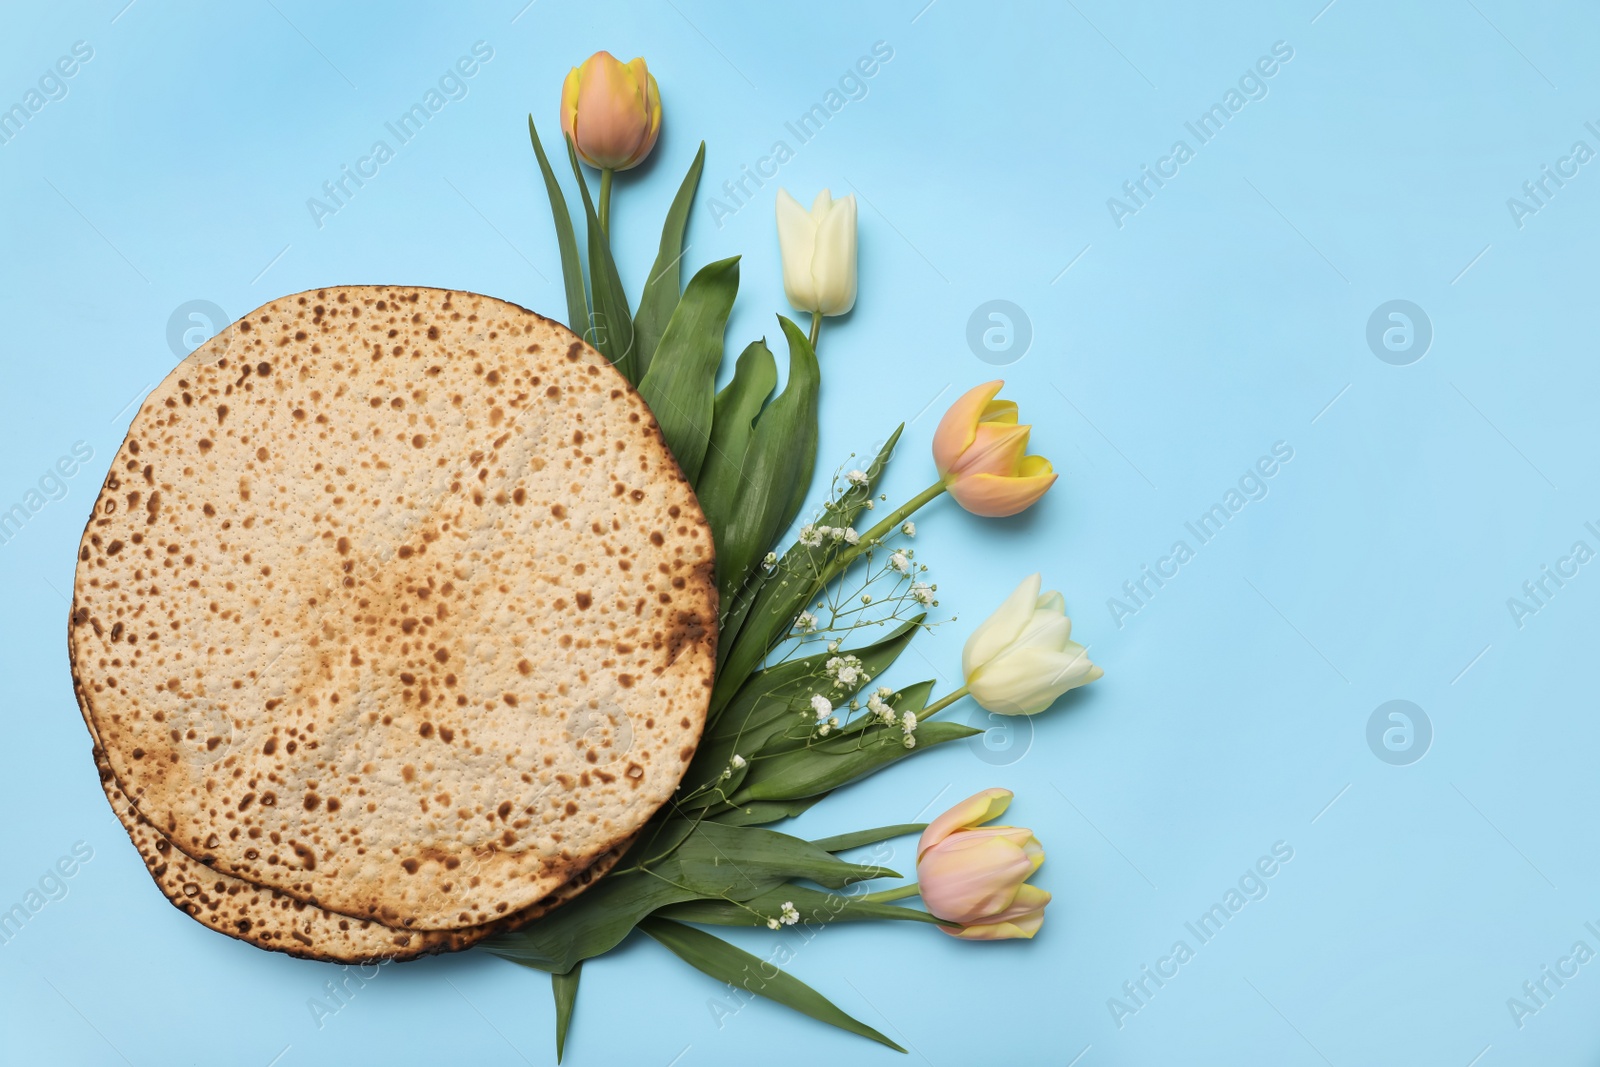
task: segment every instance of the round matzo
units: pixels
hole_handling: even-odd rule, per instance
[[[141,817],[118,788],[108,765],[98,753],[96,761],[106,795],[160,891],[174,906],[207,927],[256,946],[306,959],[349,964],[412,960],[427,955],[467,948],[490,936],[514,930],[577,897],[615,866],[637,835],[602,854],[591,866],[521,913],[483,925],[448,931],[400,930],[322,909],[280,892],[208,868],[172,846],[165,836]]]
[[[255,946],[309,960],[343,963],[402,962],[439,952],[464,950],[493,935],[513,931],[575,899],[613,869],[640,835],[636,833],[600,855],[593,863],[538,902],[516,914],[483,925],[448,931],[394,929],[372,921],[330,912],[277,891],[213,870],[173,847],[163,834],[143,818],[121,791],[95,737],[94,756],[102,787],[114,813],[128,834],[158,889],[172,905],[207,927]],[[95,729],[80,691],[79,703],[93,738]]]
[[[698,743],[711,685],[717,626],[711,536],[646,404],[604,359],[560,325],[498,299],[440,290],[353,286],[285,297],[249,314],[183,362],[143,403],[107,478],[81,542],[71,628],[72,655],[84,701],[121,791],[174,846],[209,867],[329,910],[403,929],[457,930],[525,910],[634,831],[670,796]]]

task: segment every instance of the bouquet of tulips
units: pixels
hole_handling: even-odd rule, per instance
[[[715,978],[899,1050],[891,1039],[851,1017],[799,980],[702,929],[707,926],[820,924],[867,920],[915,921],[967,940],[1030,938],[1039,930],[1050,894],[1027,883],[1045,855],[1030,829],[995,825],[1013,796],[1005,789],[985,789],[926,824],[897,823],[810,842],[771,828],[851,783],[919,753],[980,731],[933,717],[966,696],[993,713],[1031,716],[1102,673],[1072,639],[1062,597],[1030,576],[969,636],[963,651],[963,686],[935,699],[932,680],[896,688],[875,683],[929,622],[937,593],[913,547],[915,513],[946,493],[970,513],[994,518],[1017,514],[1038,500],[1057,480],[1047,459],[1026,453],[1030,431],[995,381],[972,388],[944,414],[933,440],[936,481],[897,508],[873,493],[901,433],[897,428],[869,461],[834,475],[826,499],[788,545],[783,542],[806,502],[815,467],[821,374],[816,352],[822,318],[848,312],[856,300],[856,204],[822,191],[809,211],[783,191],[775,205],[786,295],[796,309],[812,314],[809,331],[779,315],[788,355],[787,383],[777,396],[777,362],[763,339],[744,346],[727,386],[715,389],[740,272],[737,257],[706,264],[682,284],[685,230],[704,160],[703,142],[667,213],[654,266],[634,308],[611,253],[610,205],[615,175],[639,164],[654,147],[663,120],[658,86],[641,58],[626,64],[601,51],[568,74],[561,96],[560,126],[584,208],[586,258],[581,256],[568,205],[530,115],[529,128],[554,218],[571,324],[638,387],[696,493],[714,534],[720,603],[718,671],[701,744],[672,801],[657,813],[621,862],[578,899],[486,945],[490,952],[553,976],[559,1059],[573,1012],[582,963],[616,947],[636,929]],[[841,858],[840,853],[918,832],[915,881],[870,893],[863,883],[901,875]],[[926,911],[891,903],[920,893]],[[592,194],[583,164],[599,171],[598,194]]]

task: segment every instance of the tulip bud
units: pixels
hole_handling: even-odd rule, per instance
[[[961,929],[941,927],[947,934],[969,940],[994,940],[1033,937],[1039,929],[1051,894],[1025,882],[1045,860],[1042,847],[1030,829],[980,825],[1003,814],[1014,794],[1005,789],[986,789],[952,808],[927,825],[918,844],[917,867],[919,891],[931,915],[961,925]]]
[[[985,709],[1000,714],[1035,714],[1048,708],[1061,694],[1102,677],[1103,669],[1090,661],[1083,646],[1070,640],[1071,626],[1061,594],[1053,591],[1040,595],[1041,575],[1035,574],[1024,580],[999,608],[970,635],[963,649],[963,670],[970,695]]]
[[[640,164],[653,148],[660,130],[662,112],[657,84],[641,57],[624,64],[603,50],[569,72],[563,85],[560,112],[562,131],[572,140],[581,159],[596,169],[625,170]]]
[[[855,301],[857,286],[857,241],[856,204],[854,194],[835,201],[827,188],[819,193],[809,213],[785,189],[778,192],[776,212],[786,295],[794,309],[832,316],[848,313]]]
[[[998,380],[975,387],[955,402],[942,418],[933,438],[933,453],[938,471],[955,500],[971,513],[987,517],[1002,517],[1019,513],[1037,501],[1058,479],[1048,459],[1025,454],[1032,426],[1017,424],[1018,408],[1016,402],[994,400],[1005,382]]]

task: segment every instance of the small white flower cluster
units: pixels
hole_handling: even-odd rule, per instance
[[[872,696],[868,699],[867,706],[868,711],[879,719],[884,725],[889,726],[894,724],[897,717],[894,709],[885,701],[894,694],[888,686],[880,686]]]
[[[852,546],[859,544],[860,534],[852,527],[838,527],[822,524],[807,524],[801,528],[799,539],[802,545],[812,548],[820,547],[826,538],[836,543],[841,541]]]
[[[916,528],[914,522],[910,521],[906,521],[900,528],[903,535],[907,537],[914,537],[916,533]]]
[[[731,758],[729,766],[721,773],[721,778],[725,780],[731,778],[734,772],[746,766],[747,762],[741,755],[735,754]]]
[[[810,699],[810,706],[815,715],[817,726],[817,735],[826,737],[833,729],[839,727],[840,721],[834,713],[835,709],[827,697],[821,694],[814,694]]]
[[[859,487],[866,487],[869,483],[869,478],[867,474],[859,469],[853,469],[846,473],[846,479],[851,485]]]
[[[901,575],[908,575],[912,570],[911,557],[904,550],[897,550],[890,555],[889,562],[890,567]]]
[[[880,685],[868,699],[866,706],[868,713],[876,718],[884,727],[891,728],[898,727],[903,735],[903,743],[906,748],[914,748],[916,743],[914,735],[919,723],[916,714],[909,710],[899,714],[887,701],[895,694],[890,687]]]
[[[863,669],[861,660],[856,655],[847,654],[843,656],[832,656],[826,661],[824,668],[827,675],[833,682],[835,688],[846,689],[853,689],[870,681],[870,676]]]
[[[786,901],[782,904],[779,917],[767,918],[766,925],[770,930],[777,930],[784,925],[795,925],[799,920],[799,913],[792,901]]]
[[[937,586],[917,581],[912,583],[910,590],[910,594],[913,600],[925,606],[937,606],[937,600],[933,597]]]
[[[818,626],[818,618],[812,611],[803,611],[797,618],[793,629],[799,633],[806,634],[815,632]]]

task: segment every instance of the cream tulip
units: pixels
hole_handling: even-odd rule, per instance
[[[819,193],[809,212],[784,189],[778,191],[776,213],[786,296],[795,309],[833,317],[847,313],[855,302],[857,287],[857,212],[854,194],[835,200],[826,188]]]
[[[1083,646],[1070,640],[1071,626],[1060,592],[1041,593],[1041,575],[1035,574],[1024,580],[999,608],[970,635],[963,649],[963,669],[969,694],[985,709],[1000,714],[1035,714],[1046,709],[1063,693],[1101,678],[1104,670],[1090,661]]]

